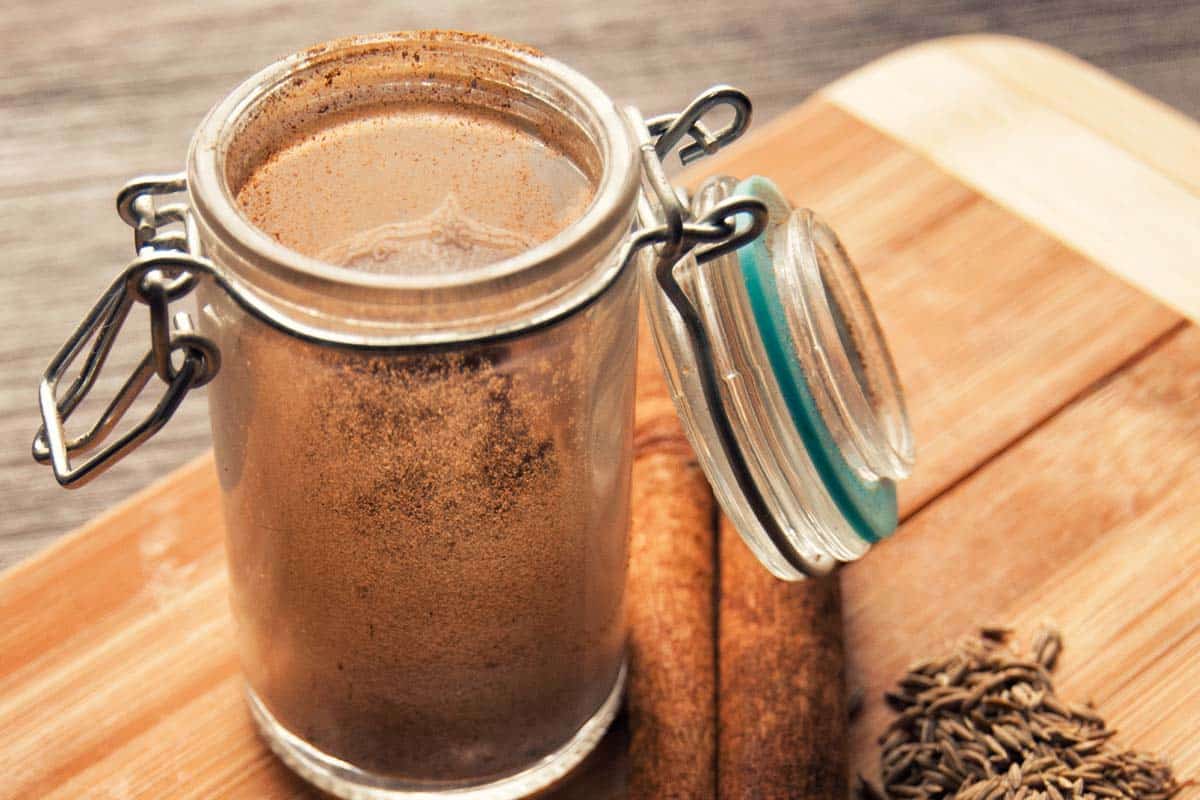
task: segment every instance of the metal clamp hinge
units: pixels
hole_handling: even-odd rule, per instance
[[[686,253],[693,252],[697,261],[702,263],[737,249],[758,237],[766,226],[767,209],[759,199],[745,196],[731,197],[713,207],[702,219],[692,219],[684,190],[673,185],[666,173],[664,161],[686,137],[692,141],[678,150],[681,163],[688,164],[733,142],[748,129],[751,116],[751,101],[742,91],[728,86],[714,86],[696,97],[682,112],[643,119],[636,108],[627,108],[626,114],[639,137],[644,186],[638,209],[639,226],[629,242],[626,258],[645,247],[656,246],[656,260],[663,270],[670,271]],[[732,112],[732,119],[713,134],[703,122],[705,117],[722,106]]]
[[[122,219],[133,228],[136,256],[118,276],[51,361],[38,385],[42,424],[33,440],[33,458],[51,465],[57,482],[66,487],[78,487],[100,473],[159,430],[171,417],[189,391],[210,381],[221,367],[218,350],[211,341],[195,333],[191,318],[184,311],[170,317],[169,305],[194,289],[198,273],[210,271],[208,263],[201,257],[196,225],[185,202],[158,203],[156,199],[186,191],[185,176],[150,176],[130,182],[118,195],[117,210]],[[91,390],[135,302],[148,306],[152,346],[97,420],[83,434],[69,438],[64,430],[66,422]],[[167,385],[164,394],[146,418],[79,464],[72,464],[72,456],[91,452],[111,433],[155,374]],[[87,354],[79,372],[64,393],[58,390],[64,376],[85,350]],[[181,357],[177,367],[174,357],[177,352]]]
[[[662,162],[686,136],[693,140],[678,151],[684,164],[722,148],[740,136],[748,126],[752,110],[748,96],[729,86],[716,86],[697,97],[683,112],[643,121],[635,108],[626,113],[642,138],[641,151],[646,188],[639,204],[640,227],[631,240],[629,258],[642,247],[655,246],[651,275],[679,317],[700,366],[696,376],[718,440],[709,444],[721,448],[738,488],[764,533],[779,552],[801,575],[814,576],[828,571],[833,563],[830,558],[809,562],[795,550],[756,482],[733,428],[733,423],[722,401],[720,380],[715,371],[710,337],[692,300],[676,278],[673,270],[689,252],[701,264],[736,250],[760,237],[768,224],[768,209],[760,199],[736,194],[714,205],[702,219],[692,219],[685,193],[671,184]],[[732,121],[712,134],[701,120],[721,105],[733,111]]]

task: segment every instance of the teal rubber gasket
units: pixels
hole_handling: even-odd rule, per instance
[[[790,333],[772,267],[772,261],[765,239],[782,221],[774,213],[763,236],[736,251],[757,327],[772,369],[793,421],[816,470],[833,501],[859,536],[866,541],[874,543],[894,532],[897,526],[898,512],[895,484],[892,480],[866,481],[849,466],[820,414],[797,356],[798,351]],[[739,184],[734,192],[761,198],[772,209],[789,207],[778,188],[770,180],[760,176],[752,176]]]

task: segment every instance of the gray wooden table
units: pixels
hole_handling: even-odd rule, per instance
[[[618,99],[636,103],[649,112],[674,109],[708,83],[730,82],[752,93],[760,120],[776,115],[828,81],[895,48],[926,38],[964,32],[1001,31],[1043,40],[1081,56],[1192,115],[1200,114],[1200,3],[1185,0],[956,2],[952,0],[767,2],[653,4],[628,0],[535,0],[512,4],[465,2],[261,2],[166,0],[138,3],[8,0],[0,17],[0,239],[4,258],[0,279],[0,568],[21,559],[206,448],[209,436],[205,398],[192,396],[167,428],[135,454],[83,490],[65,493],[29,457],[30,438],[36,426],[35,383],[45,363],[115,272],[130,256],[129,232],[112,211],[115,189],[136,173],[180,170],[191,132],[207,108],[247,75],[281,55],[326,38],[379,30],[433,28],[480,30],[532,43],[589,74]],[[118,346],[96,392],[112,393],[142,353],[146,334],[136,326]]]

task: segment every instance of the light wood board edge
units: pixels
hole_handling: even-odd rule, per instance
[[[1044,45],[1012,37],[968,36],[937,40],[898,51],[830,85],[818,95],[923,155],[971,187],[1196,322],[1200,322],[1200,125],[1078,59]]]

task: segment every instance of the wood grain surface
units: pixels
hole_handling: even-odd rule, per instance
[[[180,168],[189,137],[204,112],[239,81],[280,55],[334,36],[390,29],[435,27],[483,30],[535,44],[586,72],[620,100],[639,104],[650,113],[675,108],[711,82],[734,83],[752,93],[760,122],[776,116],[844,73],[907,43],[948,34],[987,31],[1015,33],[1046,41],[1083,56],[1190,114],[1200,113],[1200,4],[1185,0],[1015,0],[919,0],[898,4],[875,0],[861,2],[750,0],[733,5],[709,0],[666,7],[625,0],[530,0],[521,3],[415,2],[325,3],[307,0],[185,2],[176,0],[152,3],[9,0],[0,16],[0,237],[5,261],[0,277],[0,503],[0,566],[12,564],[205,449],[209,438],[205,398],[193,396],[163,433],[82,493],[63,494],[27,454],[36,421],[34,383],[51,355],[130,253],[129,231],[113,215],[114,191],[132,175]],[[144,352],[144,334],[136,328],[119,345],[97,392],[112,392]],[[1108,129],[1125,126],[1134,140],[1148,141],[1130,114],[1107,114]],[[1076,79],[1070,86],[1079,103],[1084,84]],[[860,209],[860,226],[870,226],[870,214]]]
[[[842,83],[785,115],[704,169],[773,175],[788,194],[830,219],[856,258],[888,334],[907,393],[920,450],[918,471],[904,490],[902,531],[844,572],[850,683],[866,690],[866,712],[852,730],[854,766],[872,774],[875,736],[887,717],[877,696],[910,660],[983,623],[1010,622],[1027,629],[1047,617],[1064,628],[1063,693],[1071,699],[1091,699],[1121,730],[1121,743],[1161,751],[1187,776],[1200,773],[1195,723],[1200,713],[1200,510],[1193,501],[1200,481],[1200,333],[1176,313],[1126,282],[1121,263],[1097,263],[1060,239],[1073,223],[1050,214],[1033,223],[995,200],[986,180],[969,187],[934,153],[924,155],[868,123]],[[306,797],[308,792],[255,739],[243,707],[226,604],[217,492],[210,459],[205,457],[0,578],[0,772],[0,797],[78,797],[88,791],[114,797]],[[587,797],[590,786],[619,787],[620,736],[562,796]],[[1071,61],[1057,57],[1060,90],[1041,89],[1042,113],[1066,115],[1072,107]],[[1093,89],[1124,116],[1156,107],[1118,84],[1103,82]],[[1145,168],[1182,186],[1190,166],[1160,158]],[[1121,189],[1120,174],[1097,170],[1086,191],[1103,194]],[[1004,86],[1028,99],[1023,82],[1038,84],[1041,70],[1010,75]],[[1119,141],[1095,118],[1073,135]],[[1008,43],[1007,63],[1021,64],[1023,44]],[[912,89],[933,94],[959,82],[939,81]],[[1168,203],[1179,195],[1147,193],[1140,203]],[[1174,133],[1186,153],[1190,134],[1185,124]],[[1037,197],[1040,171],[1021,184]],[[1172,268],[1149,262],[1142,271]]]
[[[1057,672],[1062,696],[1081,702],[1091,699],[1120,734],[1120,742],[1169,756],[1186,778],[1200,771],[1200,744],[1195,731],[1200,712],[1200,510],[1193,498],[1200,481],[1200,330],[1190,325],[1156,341],[1134,364],[1090,389],[1060,414],[904,524],[902,532],[844,572],[851,684],[869,688],[865,716],[852,728],[856,770],[873,776],[878,756],[875,741],[890,717],[878,694],[919,654],[939,652],[947,641],[993,620],[1016,625],[1027,637],[1044,620],[1061,627],[1067,646]],[[1182,797],[1200,796],[1194,785]]]
[[[1071,84],[1055,84],[1054,76],[1069,64],[1048,48],[991,37],[963,37],[953,42],[904,50],[880,62],[878,68],[853,74],[823,91],[826,97],[954,174],[958,179],[1009,209],[1033,226],[1051,226],[1054,237],[1164,302],[1200,322],[1200,283],[1196,280],[1200,230],[1193,222],[1200,217],[1200,146],[1193,121],[1172,110],[1151,105],[1140,111],[1118,107],[1102,98],[1129,96],[1101,88],[1113,79],[1076,62],[1068,73],[1079,76],[1078,83],[1102,95],[1064,93]],[[911,92],[912,86],[937,86],[935,91]],[[1022,79],[1026,73],[1040,76],[1036,83]]]

